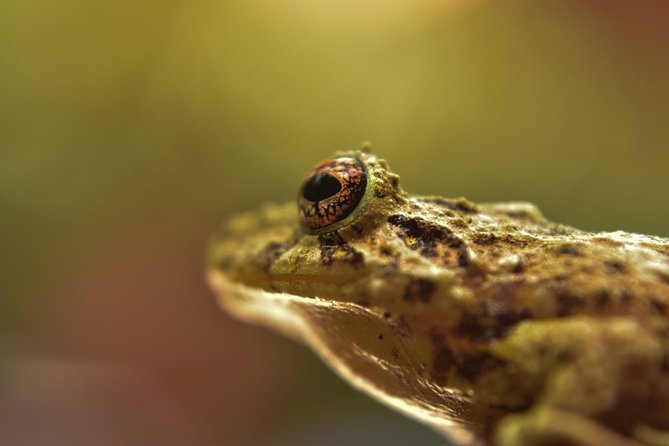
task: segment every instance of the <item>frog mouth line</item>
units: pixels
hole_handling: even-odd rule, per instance
[[[309,288],[315,289],[319,289],[323,287],[331,288],[354,284],[365,281],[369,278],[367,274],[345,273],[345,272],[322,274],[298,274],[284,273],[278,274],[256,273],[250,273],[230,274],[224,271],[214,269],[210,273],[210,277],[215,276],[219,276],[226,280],[237,283],[248,288],[274,292],[282,292],[289,293],[294,289],[300,288],[302,292],[294,292],[304,297],[316,297],[316,294],[307,294],[303,292],[305,288],[303,284],[309,284]],[[329,299],[322,294],[318,294],[319,297]]]

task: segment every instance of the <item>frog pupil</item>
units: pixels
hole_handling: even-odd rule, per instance
[[[304,185],[303,192],[303,197],[308,200],[314,202],[318,202],[337,194],[342,188],[342,186],[338,179],[328,173],[320,172],[307,180]]]

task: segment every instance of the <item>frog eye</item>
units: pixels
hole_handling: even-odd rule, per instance
[[[332,231],[349,223],[351,219],[347,219],[360,204],[365,194],[368,181],[366,167],[359,159],[351,157],[340,157],[325,161],[315,167],[306,177],[299,191],[298,204],[300,221],[303,228],[306,232],[314,234]]]

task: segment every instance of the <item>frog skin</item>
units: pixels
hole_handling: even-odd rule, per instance
[[[364,166],[367,182],[360,203],[344,219],[328,226],[336,213],[323,212],[321,221],[305,222],[304,200],[310,194],[323,199],[329,192],[302,190],[297,204],[269,205],[229,220],[214,237],[210,246],[208,280],[225,309],[240,319],[267,326],[307,344],[335,371],[356,388],[391,407],[436,429],[458,445],[669,445],[669,239],[623,232],[591,233],[547,221],[532,203],[475,203],[462,199],[407,195],[385,161],[365,150],[339,153],[335,161],[319,165],[322,171],[339,159],[356,160]]]

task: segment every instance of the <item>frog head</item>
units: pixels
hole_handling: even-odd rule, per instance
[[[411,197],[400,188],[399,176],[392,172],[385,161],[366,151],[340,152],[333,158],[317,164],[302,182],[295,202],[282,205],[268,204],[258,210],[238,216],[223,226],[211,245],[210,256],[211,270],[235,282],[257,289],[366,305],[381,294],[389,305],[405,296],[412,300],[427,300],[436,282],[449,282],[454,270],[468,263],[471,255],[466,246],[451,229],[435,222],[471,213],[474,205],[465,201]]]
[[[365,280],[387,266],[392,260],[392,247],[383,243],[388,216],[399,212],[407,206],[408,198],[399,185],[399,177],[390,171],[386,162],[365,151],[340,152],[333,158],[322,162],[309,172],[299,188],[296,202],[280,205],[266,205],[257,211],[241,215],[224,226],[212,245],[211,262],[215,269],[236,281],[251,287],[300,295],[350,301],[356,291],[350,290],[346,293],[329,293]],[[380,252],[384,249],[388,252],[385,256]]]
[[[209,279],[225,308],[240,318],[271,327],[310,345],[325,361],[356,387],[403,412],[463,440],[471,439],[476,431],[477,417],[471,415],[466,392],[435,385],[433,373],[434,349],[426,319],[444,318],[432,306],[444,304],[435,294],[446,294],[456,276],[472,257],[466,244],[442,222],[447,218],[459,221],[471,213],[474,205],[463,200],[411,197],[400,188],[398,176],[390,170],[386,162],[365,150],[339,153],[333,158],[317,164],[301,183],[296,202],[281,205],[268,205],[230,220],[211,243]],[[458,311],[448,311],[454,318]]]

